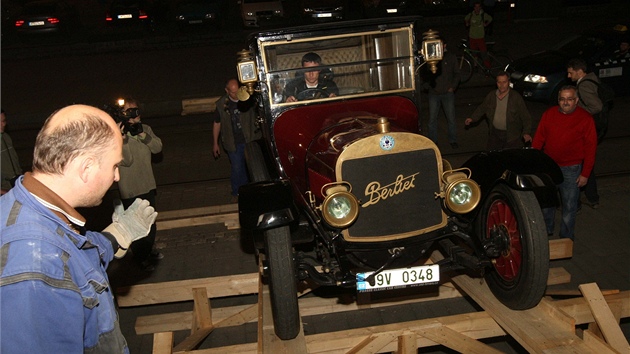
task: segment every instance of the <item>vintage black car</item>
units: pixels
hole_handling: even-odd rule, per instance
[[[239,99],[257,99],[263,140],[246,145],[246,158],[252,183],[240,188],[238,201],[240,221],[244,237],[251,237],[259,253],[262,274],[268,278],[276,334],[282,339],[291,339],[299,333],[298,283],[307,280],[319,285],[355,288],[359,291],[374,291],[438,283],[445,271],[465,270],[484,276],[497,298],[512,309],[528,309],[538,304],[546,287],[549,257],[548,241],[540,206],[554,206],[557,202],[555,185],[563,179],[555,162],[536,149],[520,149],[479,153],[457,169],[443,159],[440,150],[431,140],[417,133],[419,111],[416,104],[418,97],[417,71],[421,65],[431,65],[441,58],[442,44],[433,31],[426,31],[421,56],[420,43],[421,20],[414,17],[353,21],[258,32],[250,37],[248,48],[240,52],[237,66],[240,80],[244,85],[239,92]],[[314,69],[338,88],[324,87],[302,91],[295,102],[288,102],[285,88]],[[322,59],[321,67],[302,69],[301,58],[308,52],[316,52]],[[437,248],[441,249],[445,260],[425,266],[424,260]]]

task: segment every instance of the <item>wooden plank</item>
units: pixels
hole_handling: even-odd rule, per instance
[[[566,324],[559,318],[550,316],[545,308],[538,306],[531,309],[520,311],[511,310],[497,300],[485,283],[462,274],[452,278],[452,281],[460,287],[499,324],[502,328],[528,351],[538,353],[545,352],[549,353],[562,352],[564,345],[571,344],[575,353],[590,353],[590,350],[573,331],[566,331]],[[439,252],[434,252],[431,258],[435,263],[444,257]]]
[[[562,238],[560,239],[549,240],[550,260],[554,260],[568,258],[572,258],[573,246],[573,241],[568,238]]]
[[[444,326],[437,325],[425,329],[417,330],[416,333],[444,346],[462,353],[475,353],[479,354],[494,353],[501,353],[501,352],[487,345],[476,340]]]
[[[159,333],[155,333],[153,337],[153,349],[152,354],[171,354],[173,346],[173,332],[161,332]]]
[[[213,96],[215,97],[210,97],[187,99],[183,99],[181,105],[182,103],[182,109],[181,116],[185,115],[203,113],[208,113],[216,111],[216,102],[221,96]]]
[[[548,289],[544,292],[546,296],[582,296],[582,294],[579,289]],[[601,290],[602,294],[606,296],[609,295],[617,294],[620,292],[619,289],[609,289],[605,290]]]
[[[238,204],[234,203],[235,204],[230,204],[218,205],[194,208],[176,210],[164,211],[160,211],[156,221],[162,221],[185,218],[220,214],[223,213],[231,213],[238,212]]]
[[[592,334],[590,330],[583,330],[582,337],[586,345],[587,345],[593,349],[592,352],[597,353],[608,351],[614,351],[614,349],[609,345],[603,339],[596,335]]]
[[[416,337],[415,333],[404,333],[398,337],[398,343],[397,350],[395,354],[417,354]]]
[[[373,334],[369,336],[347,352],[347,354],[368,354],[375,353],[379,352],[382,348],[391,343],[396,339],[398,333],[385,332],[387,333],[383,333]]]
[[[240,228],[238,213],[229,213],[225,214],[221,214],[186,218],[170,220],[160,221],[156,222],[156,226],[158,230],[165,230],[186,227],[199,226],[213,224],[222,223],[231,228]]]
[[[549,272],[547,284],[548,286],[552,285],[565,284],[571,282],[571,274],[562,267],[553,267],[549,268]]]
[[[258,293],[258,273],[250,273],[246,274],[185,280],[157,283],[135,285],[116,289],[117,301],[120,307],[148,305],[184,301],[189,301],[193,298],[192,293],[192,288],[205,287],[210,298],[222,297],[238,295],[253,294]]]
[[[193,309],[192,326],[191,330],[193,334],[194,333],[199,330],[213,326],[212,317],[210,303],[208,299],[207,293],[205,288],[193,288],[193,297],[194,305]]]
[[[186,339],[173,348],[173,353],[175,354],[179,353],[183,354],[192,350],[197,346],[213,331],[214,327],[209,327],[200,329],[186,338]]]
[[[586,299],[582,297],[577,298],[554,301],[554,305],[567,314],[575,319],[576,325],[579,325],[594,322],[595,320]],[[618,316],[622,318],[630,317],[630,291],[623,291],[616,294],[608,295],[605,297],[607,302],[614,303],[619,312]]]
[[[616,350],[621,353],[630,353],[630,346],[611,310],[599,289],[596,283],[590,283],[588,284],[581,284],[579,287],[587,301],[593,315],[607,343]]]

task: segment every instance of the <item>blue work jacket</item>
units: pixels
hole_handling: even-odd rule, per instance
[[[0,353],[129,353],[126,342],[120,330],[116,308],[106,269],[114,254],[112,243],[102,234],[95,232],[78,233],[58,216],[38,201],[21,183],[22,176],[14,188],[0,199]]]

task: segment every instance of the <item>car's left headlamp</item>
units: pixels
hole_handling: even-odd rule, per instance
[[[456,213],[463,214],[470,212],[477,206],[481,198],[481,194],[479,186],[474,180],[470,179],[470,170],[466,168],[462,169],[452,170],[443,173],[444,189],[441,195],[444,199],[445,204],[448,209]]]
[[[332,227],[337,228],[345,228],[351,225],[357,218],[359,210],[359,204],[357,198],[349,191],[351,190],[349,186],[345,184],[337,184],[335,185],[328,185],[323,187],[324,200],[320,207],[321,214],[325,222]]]

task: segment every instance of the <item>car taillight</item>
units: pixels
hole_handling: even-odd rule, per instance
[[[110,14],[106,14],[106,16],[105,20],[108,21],[113,21],[113,19],[111,15]]]
[[[147,13],[144,11],[140,10],[139,13],[139,19],[147,19],[148,17]]]
[[[15,22],[15,26],[18,27],[20,27],[24,25],[25,21],[23,20],[18,20]]]
[[[48,18],[47,21],[51,24],[56,24],[60,22],[58,18],[52,17],[50,18]]]

